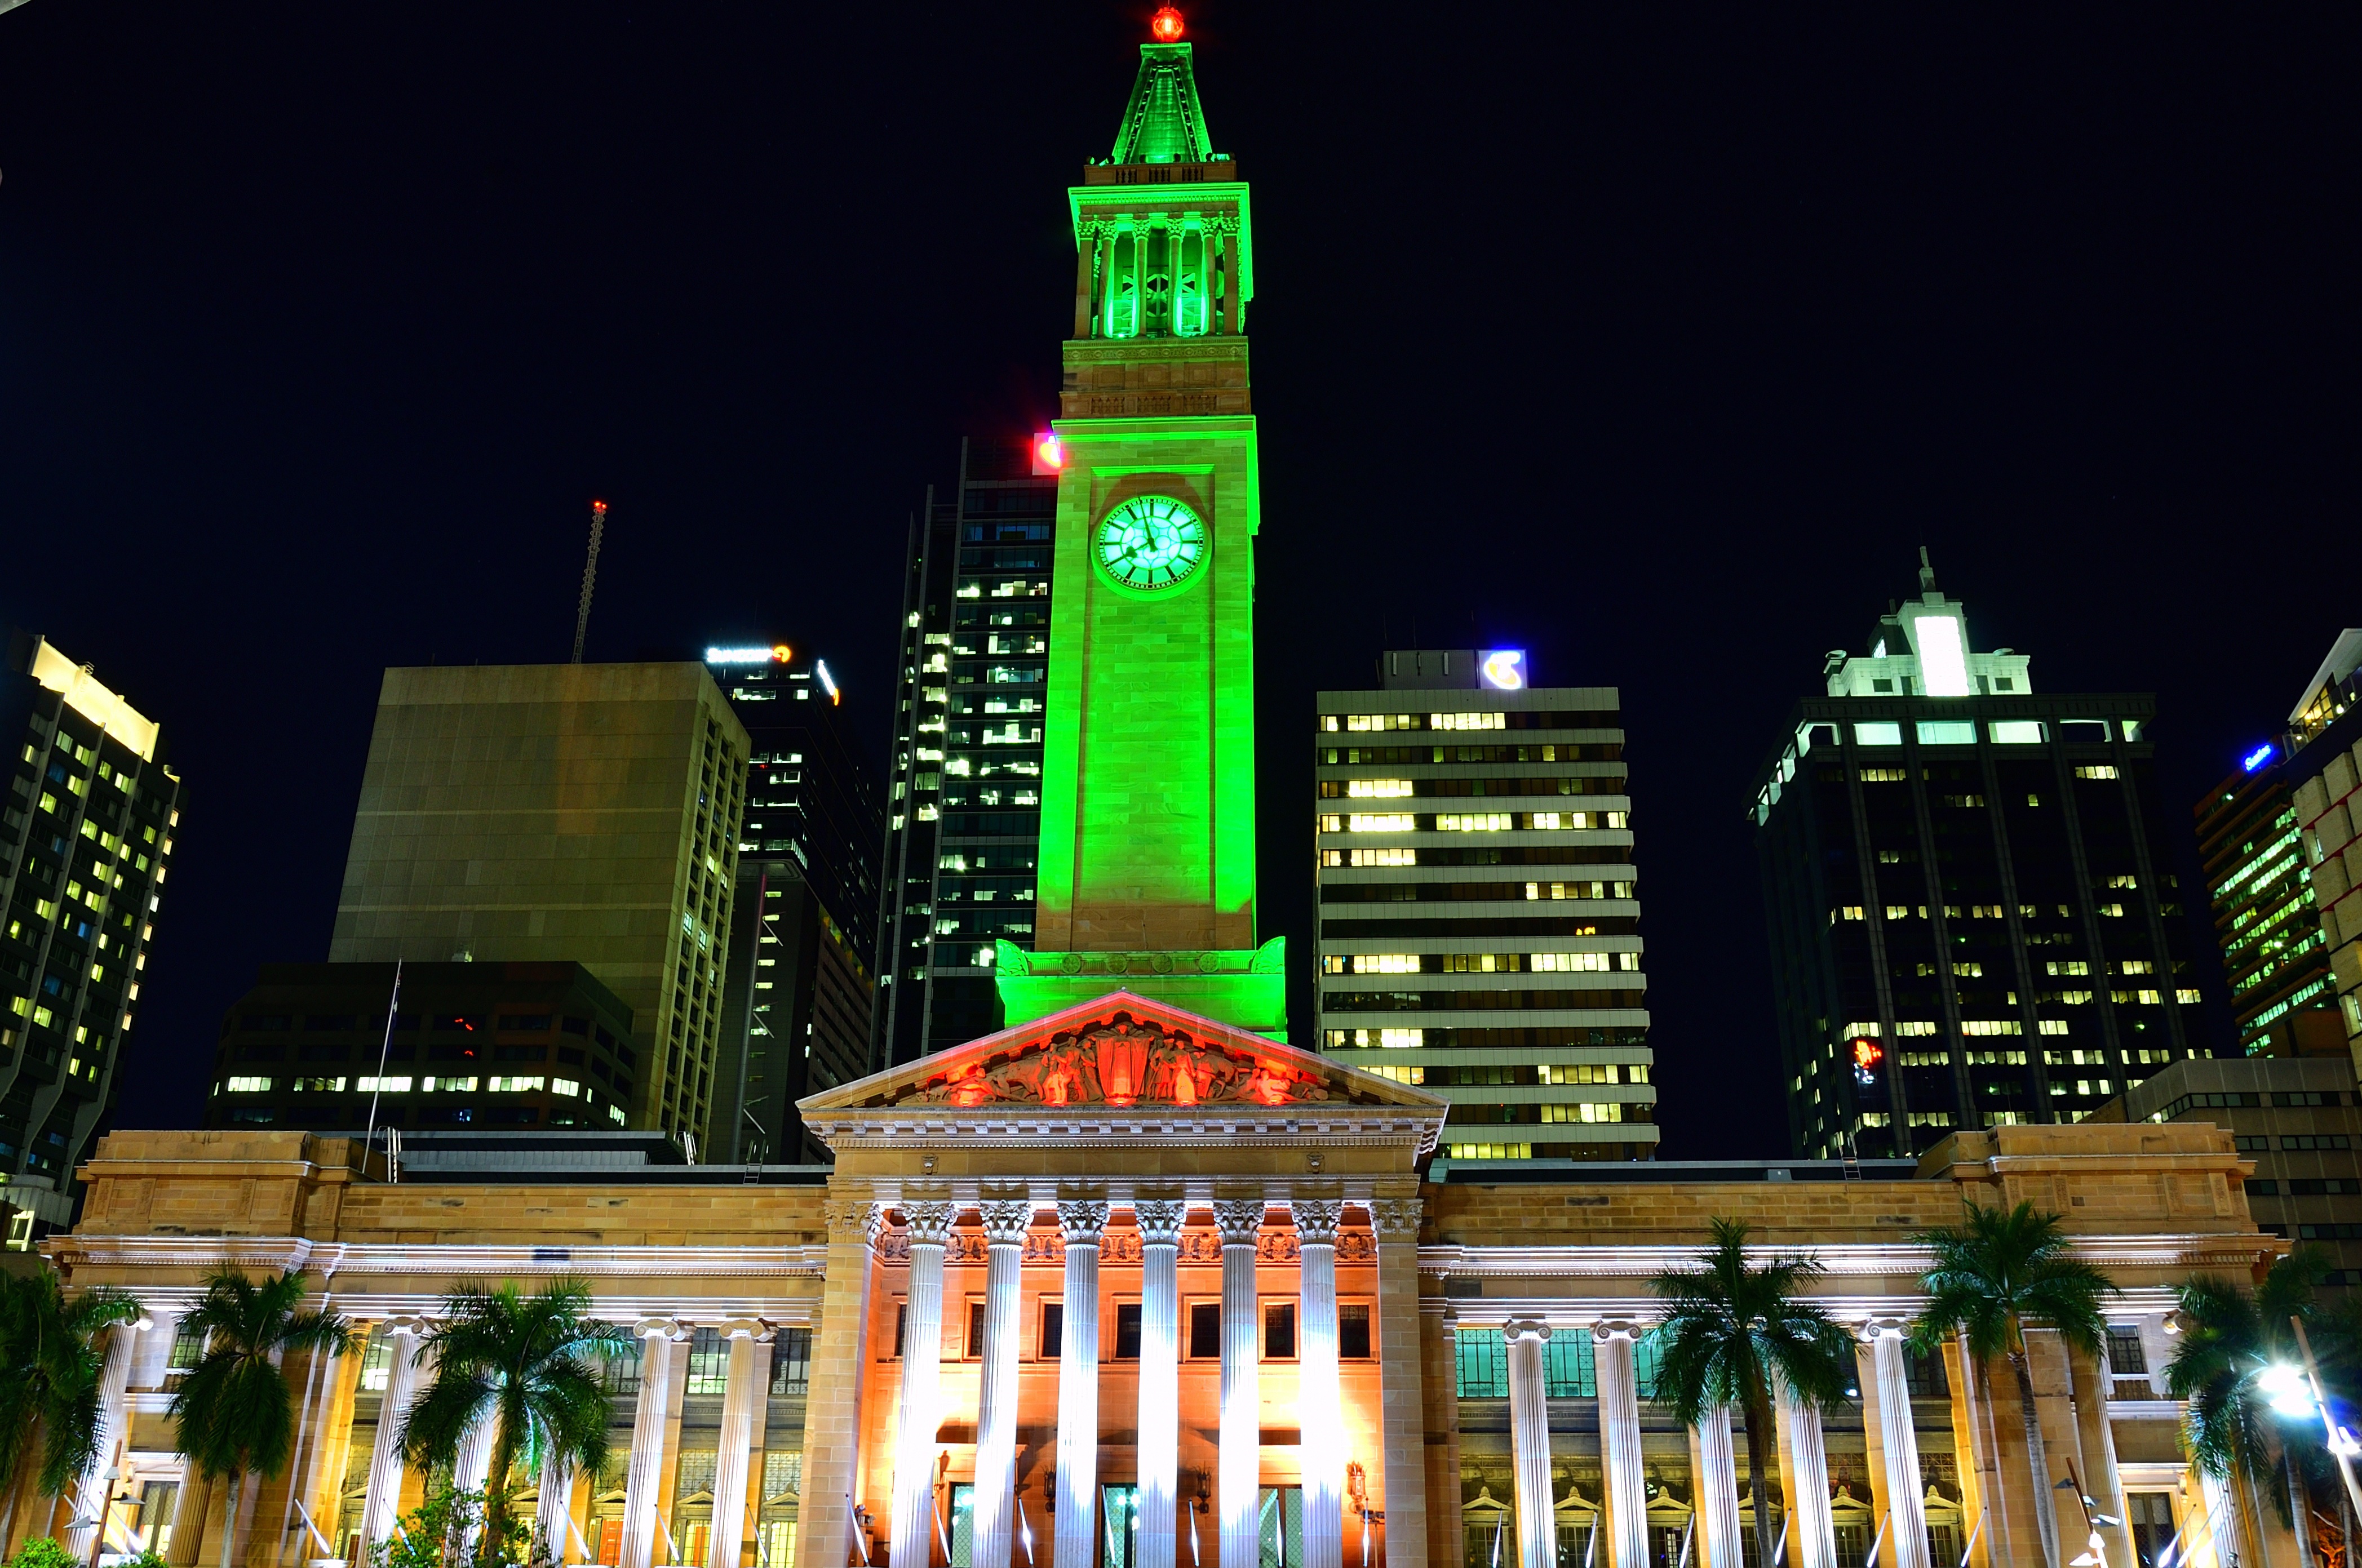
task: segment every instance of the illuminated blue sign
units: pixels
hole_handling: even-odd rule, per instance
[[[1485,687],[1507,690],[1521,690],[1527,688],[1526,654],[1524,650],[1497,649],[1478,651],[1481,682]]]
[[[2252,773],[2271,761],[2276,752],[2276,747],[2271,742],[2266,742],[2243,757],[2241,762],[2244,771]]]

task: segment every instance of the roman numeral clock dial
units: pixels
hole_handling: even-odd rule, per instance
[[[1100,521],[1092,544],[1098,568],[1117,585],[1141,592],[1159,592],[1175,588],[1190,580],[1203,566],[1209,546],[1209,532],[1201,519],[1183,502],[1166,496],[1138,496],[1119,504]]]

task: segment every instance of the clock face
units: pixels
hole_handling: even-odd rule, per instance
[[[1099,565],[1115,582],[1136,590],[1154,591],[1173,588],[1190,579],[1203,565],[1210,544],[1209,532],[1202,520],[1185,504],[1168,496],[1136,496],[1112,510],[1097,528],[1093,545]]]

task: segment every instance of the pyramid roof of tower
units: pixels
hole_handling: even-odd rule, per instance
[[[1111,161],[1120,164],[1209,161],[1214,157],[1194,80],[1191,45],[1184,43],[1142,45],[1142,62],[1118,132]]]

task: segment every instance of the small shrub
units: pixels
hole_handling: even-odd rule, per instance
[[[79,1560],[58,1541],[51,1538],[42,1537],[29,1540],[23,1543],[19,1552],[9,1563],[9,1568],[82,1568]]]

